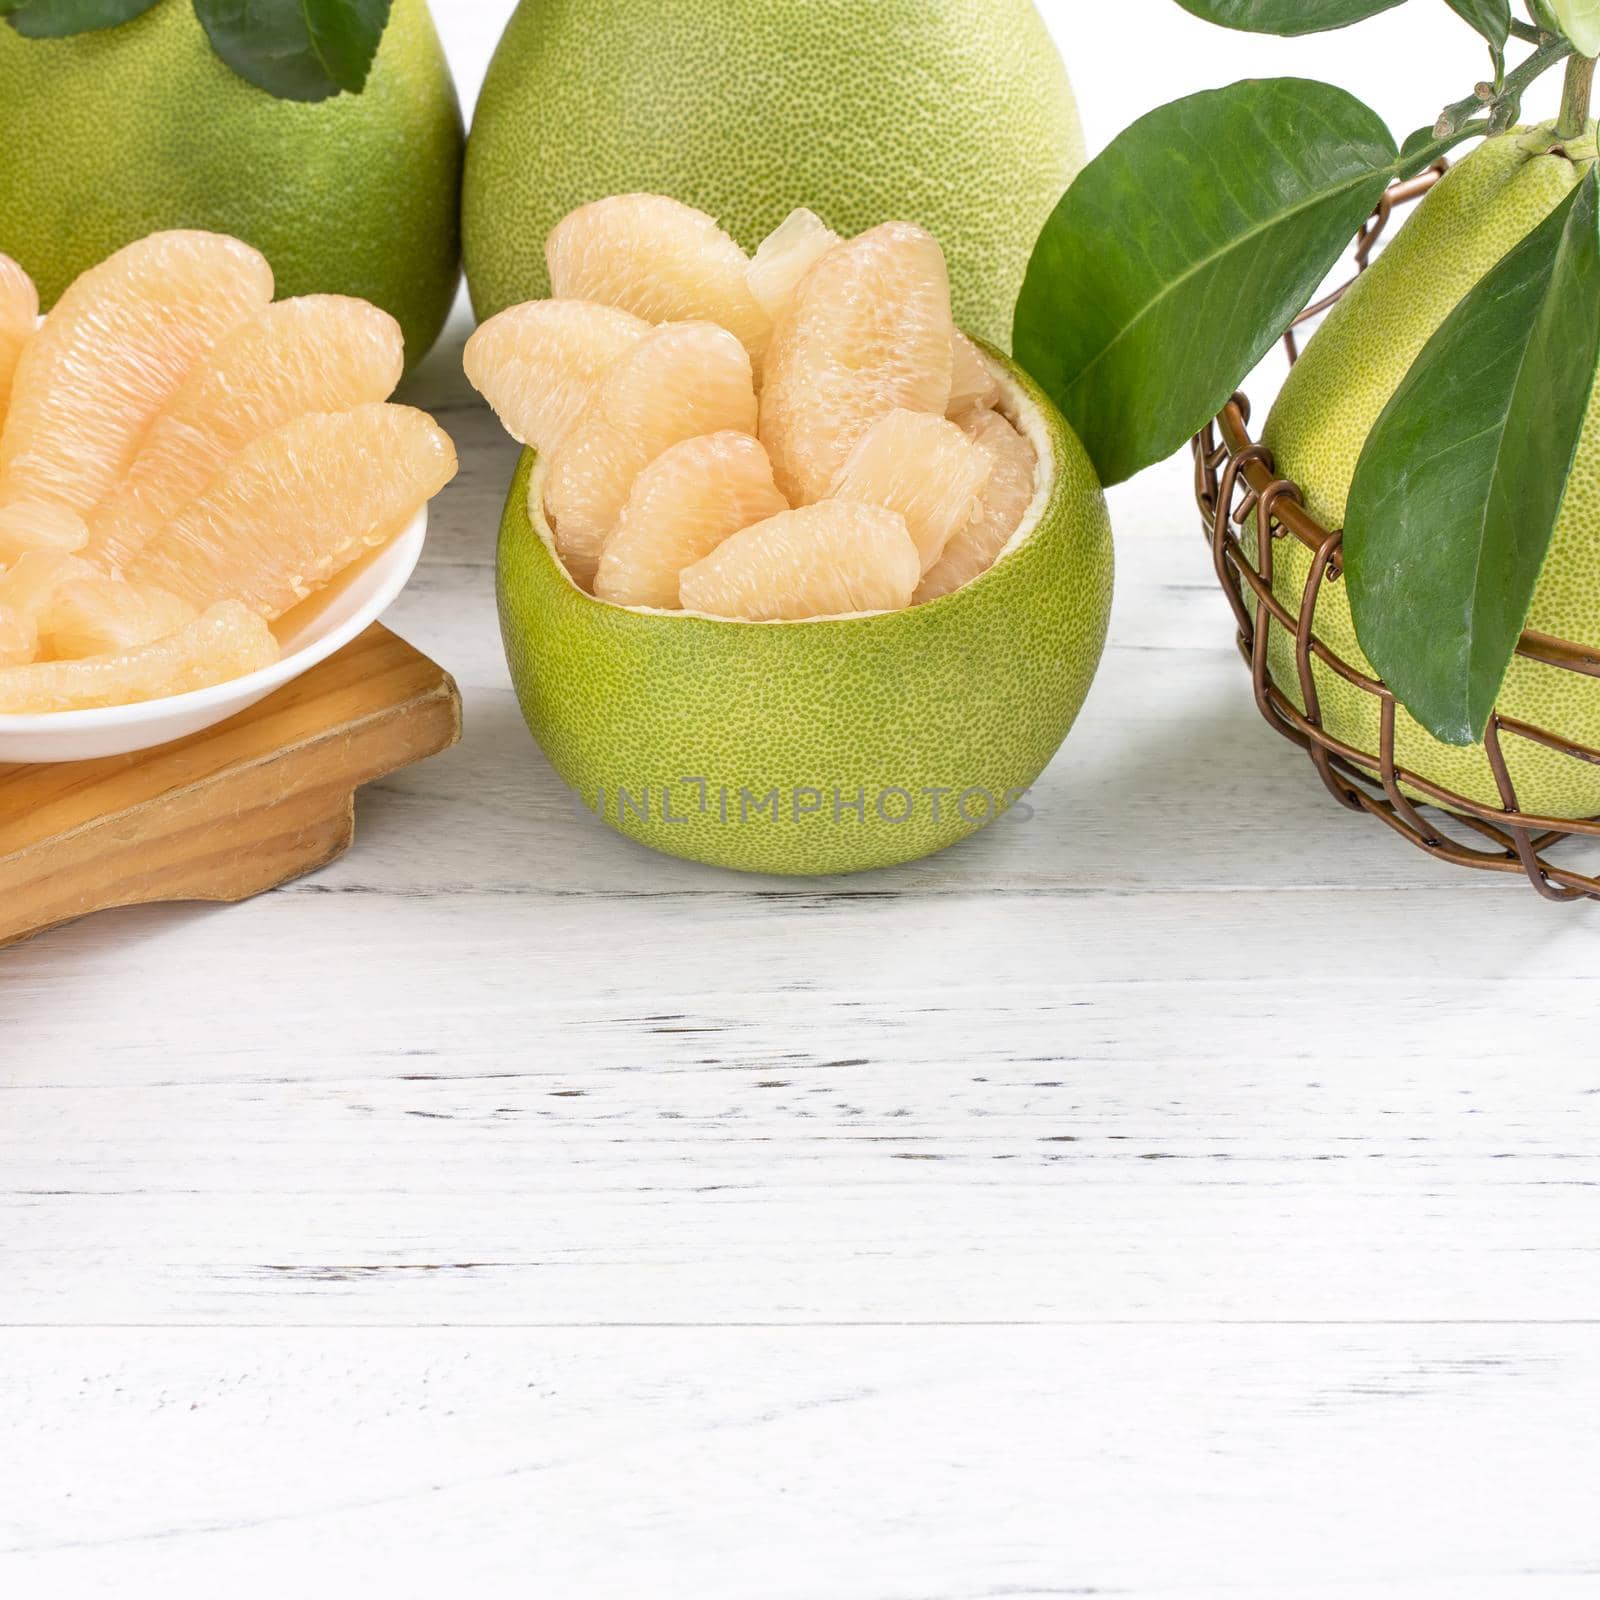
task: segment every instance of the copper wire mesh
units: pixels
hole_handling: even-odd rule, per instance
[[[1600,880],[1551,861],[1548,851],[1573,837],[1600,840],[1600,818],[1578,821],[1548,818],[1522,812],[1504,754],[1507,739],[1528,739],[1578,761],[1600,765],[1600,751],[1496,711],[1489,722],[1484,744],[1502,804],[1493,808],[1433,783],[1396,763],[1396,700],[1384,684],[1341,658],[1317,634],[1312,623],[1321,586],[1342,580],[1342,530],[1325,530],[1306,512],[1296,485],[1276,475],[1270,452],[1250,438],[1250,401],[1239,393],[1194,441],[1196,494],[1219,581],[1236,617],[1239,650],[1250,667],[1257,706],[1270,725],[1307,752],[1324,784],[1341,804],[1374,817],[1431,855],[1461,867],[1525,875],[1540,893],[1553,901],[1600,900]],[[1333,738],[1322,725],[1313,659],[1379,703],[1380,749],[1362,751]],[[1418,178],[1389,189],[1356,243],[1356,272],[1364,270],[1394,211],[1419,199],[1443,175],[1443,163]],[[1517,653],[1560,670],[1600,678],[1600,649],[1527,631]],[[1297,610],[1291,610],[1272,592],[1273,546],[1284,537],[1298,540],[1316,555]],[[1272,628],[1284,629],[1293,638],[1295,667],[1304,712],[1272,681],[1267,665]],[[1259,513],[1258,556],[1252,562],[1237,532]],[[1328,310],[1348,288],[1348,284],[1301,314],[1297,327]],[[1295,329],[1286,338],[1291,361],[1298,354]]]

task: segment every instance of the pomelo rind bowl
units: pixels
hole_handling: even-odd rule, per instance
[[[922,858],[976,832],[1016,806],[1066,738],[1086,695],[1103,650],[1113,580],[1110,525],[1101,488],[1077,437],[1029,378],[985,347],[1003,390],[1003,408],[1032,439],[1041,462],[1039,489],[1016,534],[989,571],[952,594],[903,612],[786,622],[752,622],[613,605],[582,591],[559,561],[546,520],[528,513],[530,484],[537,494],[544,469],[532,450],[524,453],[511,486],[499,535],[498,586],[502,633],[523,717],[557,773],[587,809],[617,832],[672,856],[736,870],[785,875],[831,875],[879,868]]]
[[[108,757],[154,748],[203,730],[245,710],[331,656],[377,620],[402,591],[421,557],[427,526],[428,510],[424,506],[397,536],[345,570],[334,582],[307,601],[308,615],[290,628],[275,628],[282,645],[280,659],[266,667],[208,688],[119,706],[26,715],[0,715],[0,762],[54,763]]]

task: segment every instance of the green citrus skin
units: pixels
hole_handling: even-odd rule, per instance
[[[526,452],[511,487],[501,531],[498,564],[501,625],[513,679],[528,725],[560,776],[613,828],[667,854],[729,868],[775,874],[837,874],[886,866],[925,856],[977,831],[1032,784],[1068,734],[1089,688],[1103,648],[1112,588],[1112,546],[1106,505],[1086,454],[1069,427],[1032,383],[1015,373],[1009,391],[1044,463],[1055,465],[1035,528],[965,589],[902,613],[804,622],[752,623],[612,607],[577,589],[553,555],[547,527],[528,516],[528,489],[539,467]]]
[[[1593,131],[1582,145],[1557,149],[1549,128],[1513,131],[1479,146],[1445,177],[1313,337],[1278,397],[1263,434],[1280,474],[1300,485],[1308,508],[1328,529],[1342,527],[1356,463],[1370,430],[1424,345],[1469,290],[1573,189],[1594,159]],[[1568,493],[1531,609],[1530,628],[1600,647],[1600,409],[1599,399],[1588,414]],[[1501,712],[1600,749],[1600,682],[1519,658],[1513,662],[1499,702]],[[1560,819],[1600,815],[1600,768],[1565,756],[1506,731],[1501,741],[1522,811]],[[1501,798],[1483,746],[1452,747],[1435,740],[1400,707],[1397,719],[1397,762],[1419,776],[1487,806],[1499,807]],[[1324,727],[1335,737],[1366,753],[1379,750],[1379,703],[1318,662],[1313,664]],[[1325,582],[1318,598],[1315,631],[1335,652],[1362,671],[1373,671],[1359,647],[1344,584]],[[1290,537],[1274,544],[1274,594],[1296,612],[1311,565],[1311,552]],[[1275,626],[1270,664],[1275,683],[1303,709],[1289,636]]]
[[[479,318],[550,292],[542,248],[549,230],[574,207],[608,195],[641,191],[674,196],[711,214],[749,251],[796,206],[808,206],[845,237],[893,217],[919,223],[941,241],[948,259],[957,322],[1009,349],[1012,310],[1038,230],[1083,162],[1082,132],[1065,70],[1030,0],[682,0],[522,0],[499,45],[475,112],[467,159],[463,219],[468,279]]]
[[[365,92],[311,105],[279,100],[237,78],[214,54],[188,0],[161,0],[150,12],[120,27],[59,40],[27,40],[0,26],[0,140],[5,174],[0,186],[0,247],[33,275],[46,309],[77,275],[126,243],[162,229],[199,228],[232,234],[261,249],[273,266],[280,297],[323,291],[364,297],[394,314],[404,331],[408,365],[416,362],[436,338],[451,304],[459,274],[458,203],[463,134],[455,90],[424,0],[397,0]]]

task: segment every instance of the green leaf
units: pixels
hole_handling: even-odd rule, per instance
[[[1203,19],[1238,30],[1289,36],[1340,29],[1402,4],[1405,0],[1177,0],[1183,9]]]
[[[1339,88],[1302,79],[1248,81],[1174,102],[1135,123],[1081,174],[1049,218],[1035,247],[1016,309],[1014,343],[1018,359],[1053,398],[1084,441],[1105,484],[1117,483],[1172,453],[1214,415],[1302,308],[1346,249],[1396,171],[1397,147],[1376,114]]]
[[[1521,634],[1561,509],[1600,364],[1600,186],[1592,168],[1579,189],[1475,286],[1429,342],[1374,427],[1358,463],[1347,508],[1343,561],[1358,637],[1371,662],[1413,716],[1438,739],[1464,746],[1481,740]]]
[[[1563,32],[1581,54],[1589,57],[1600,56],[1600,0],[1546,0],[1547,6]]]
[[[0,13],[18,33],[30,38],[61,38],[85,32],[115,27],[151,9],[158,0],[0,0]]]
[[[1449,7],[1486,39],[1499,60],[1509,38],[1512,17],[1510,0],[1445,0]]]
[[[194,0],[194,9],[217,55],[239,76],[282,99],[320,102],[342,91],[361,93],[389,16],[391,0]]]

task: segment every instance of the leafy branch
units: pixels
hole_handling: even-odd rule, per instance
[[[1535,52],[1510,73],[1503,76],[1498,87],[1490,83],[1479,83],[1471,95],[1445,108],[1435,124],[1435,135],[1441,139],[1450,137],[1460,131],[1467,118],[1484,112],[1488,115],[1487,131],[1492,134],[1505,131],[1514,126],[1520,117],[1522,98],[1531,84],[1574,52],[1571,43],[1559,35],[1542,34]]]

